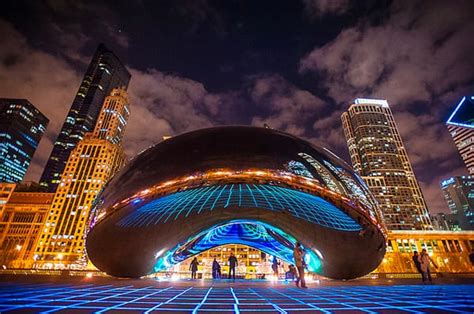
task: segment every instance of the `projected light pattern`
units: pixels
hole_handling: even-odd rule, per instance
[[[233,313],[258,312],[283,313],[333,313],[337,312],[356,313],[474,313],[474,285],[445,285],[423,286],[404,285],[388,286],[353,286],[312,288],[305,290],[297,289],[292,286],[274,288],[270,285],[263,287],[217,287],[161,286],[151,285],[144,287],[135,287],[131,285],[116,284],[112,285],[84,284],[77,285],[53,284],[22,284],[0,283],[0,313],[27,312],[48,312],[101,313],[105,312],[128,313],[155,313],[159,312],[202,313],[206,312]]]
[[[200,213],[207,210],[212,211],[219,208],[257,208],[278,211],[286,210],[293,216],[333,229],[345,231],[357,231],[361,229],[360,225],[345,213],[330,203],[319,197],[306,193],[282,187],[270,185],[246,184],[227,184],[202,187],[179,192],[159,198],[139,208],[118,222],[119,227],[143,227],[165,223],[170,220],[175,220],[182,215],[186,217],[192,213]]]
[[[179,263],[192,256],[198,254],[215,247],[228,244],[240,244],[253,247],[284,260],[288,263],[293,264],[293,252],[294,246],[297,241],[291,236],[276,228],[266,224],[258,222],[242,221],[238,220],[202,232],[188,241],[183,245],[179,245],[175,248],[171,250],[157,261],[154,267],[155,272],[164,270],[175,264]],[[318,273],[321,269],[321,262],[317,254],[310,249],[305,249],[306,253],[305,260],[309,271]]]

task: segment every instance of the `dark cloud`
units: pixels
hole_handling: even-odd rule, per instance
[[[28,170],[28,178],[38,178],[47,159],[53,143],[64,121],[69,106],[80,83],[80,77],[70,65],[61,59],[37,49],[31,47],[24,36],[19,33],[12,25],[0,19],[0,28],[2,35],[0,39],[0,97],[9,98],[26,98],[48,117],[50,121],[47,132],[36,151],[34,161]]]
[[[328,14],[333,15],[338,15],[346,13],[350,8],[350,0],[303,0],[306,12],[310,17],[315,18],[321,17]]]
[[[324,102],[319,98],[308,91],[300,89],[289,82],[279,75],[274,74],[253,78],[251,87],[249,91],[252,100],[260,110],[260,113],[253,117],[252,122],[253,125],[262,126],[266,124],[273,128],[288,132],[300,136],[306,136],[308,131],[307,125],[314,117],[314,113],[324,106]]]

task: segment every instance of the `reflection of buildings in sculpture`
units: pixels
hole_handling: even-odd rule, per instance
[[[474,272],[474,267],[470,264],[469,255],[474,249],[474,231],[390,231],[387,252],[381,264],[374,272],[377,273],[417,273],[416,269],[411,258],[415,250],[420,252],[424,247],[440,269],[433,269],[432,272],[457,273]]]
[[[285,133],[269,129],[248,127],[221,127],[200,130],[176,136],[160,143],[139,155],[112,179],[97,200],[87,241],[87,251],[92,262],[100,269],[117,276],[136,277],[167,269],[199,253],[223,244],[236,244],[254,247],[286,261],[291,261],[294,244],[298,241],[308,250],[307,259],[309,269],[332,278],[352,278],[363,275],[376,267],[383,256],[385,241],[384,230],[378,222],[377,209],[365,185],[342,160],[321,148]],[[340,249],[351,253],[355,259],[348,265],[347,260],[340,255]]]
[[[40,182],[49,192],[55,192],[57,188],[69,157],[78,142],[85,138],[85,134],[93,131],[100,113],[103,102],[113,89],[120,88],[127,88],[131,77],[129,72],[116,55],[100,43],[84,75],[83,79],[54,145],[50,156],[42,174]]]
[[[80,267],[86,263],[84,259],[84,234],[92,205],[97,195],[115,172],[122,167],[125,161],[125,157],[121,143],[129,113],[128,95],[123,89],[114,89],[104,102],[95,129],[76,145],[68,160],[53,201],[51,213],[48,217],[42,237],[36,248],[37,262],[37,267]]]
[[[0,257],[0,265],[4,265],[8,268],[27,268],[32,267],[35,258],[34,254],[34,250],[42,232],[45,220],[50,208],[54,193],[32,192],[21,192],[21,186],[12,192],[7,203],[5,204],[3,212],[0,216]]]
[[[446,220],[449,230],[474,230],[474,176],[457,176],[446,179],[441,182],[441,188],[448,206],[451,212],[450,214],[445,215]]]
[[[26,173],[34,154],[45,131],[49,121],[39,110],[26,99],[10,99],[0,98],[0,182],[9,182],[13,183],[22,181]]]
[[[428,230],[432,229],[427,207],[418,183],[416,179],[391,111],[386,100],[366,99],[357,99],[341,117],[351,159],[355,171],[360,174],[367,184],[378,203],[383,215],[385,224],[389,230]]]
[[[469,173],[470,174],[474,174],[474,96],[467,96],[462,98],[459,104],[458,104],[446,123],[449,131],[462,158]]]

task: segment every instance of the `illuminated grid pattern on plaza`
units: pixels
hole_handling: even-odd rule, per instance
[[[325,313],[359,312],[366,313],[438,313],[442,312],[459,313],[474,313],[474,285],[429,285],[369,286],[321,287],[304,290],[295,288],[291,285],[275,288],[271,286],[254,288],[210,287],[205,288],[191,287],[168,287],[160,288],[151,286],[143,287],[86,284],[78,285],[52,284],[16,284],[0,283],[0,312],[4,313],[20,311],[49,313],[58,312],[72,312],[76,313],[95,312],[126,313],[141,312],[146,313],[167,311],[176,313],[229,312],[238,313],[251,312],[284,313],[320,312]]]
[[[141,227],[154,225],[176,219],[183,215],[187,216],[194,212],[200,213],[207,210],[211,211],[220,208],[260,208],[275,211],[281,211],[286,210],[294,216],[329,228],[346,231],[357,231],[362,228],[349,216],[333,205],[319,197],[306,193],[278,186],[250,184],[227,184],[202,187],[179,192],[159,198],[137,209],[131,214],[119,221],[118,225],[125,227]]]

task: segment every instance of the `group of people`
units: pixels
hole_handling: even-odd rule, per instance
[[[231,254],[230,252],[230,256],[228,260],[229,266],[229,268],[228,279],[232,279],[231,278],[235,280],[235,268],[237,267],[238,263],[237,259],[232,252]],[[222,277],[220,264],[217,262],[216,258],[214,258],[212,266],[212,275],[213,279],[221,279]],[[198,268],[199,263],[196,257],[195,257],[190,264],[189,270],[191,271],[191,279],[196,279]]]
[[[424,283],[428,281],[431,283],[432,281],[430,266],[431,262],[436,269],[438,268],[438,267],[431,258],[427,252],[426,249],[422,249],[421,253],[419,255],[417,251],[414,251],[414,255],[412,257],[415,267],[420,274],[421,272],[422,278],[422,282]]]
[[[288,279],[296,279],[295,283],[297,287],[307,288],[304,275],[304,269],[306,266],[304,260],[304,251],[301,246],[299,242],[297,242],[294,249],[293,254],[295,266],[291,265],[289,267],[289,271],[287,272],[285,277]],[[232,252],[228,258],[229,268],[228,279],[235,279],[235,270],[239,262]],[[212,265],[212,275],[213,279],[218,279],[222,278],[221,269],[220,265],[214,257]],[[191,279],[196,279],[197,275],[198,268],[199,262],[195,256],[190,264],[189,269],[191,272]],[[276,257],[274,257],[272,263],[272,269],[277,279],[279,275],[278,270],[280,263]]]

